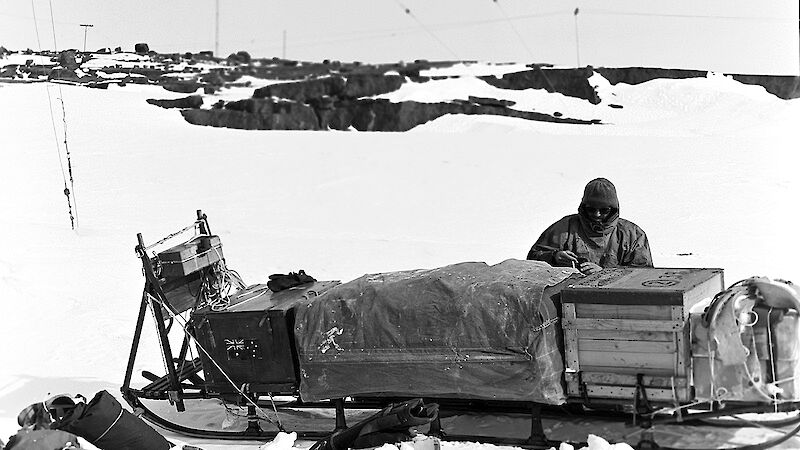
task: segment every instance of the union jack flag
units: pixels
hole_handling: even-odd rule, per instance
[[[244,351],[246,347],[245,346],[245,339],[234,338],[236,339],[224,339],[225,345],[227,351]]]

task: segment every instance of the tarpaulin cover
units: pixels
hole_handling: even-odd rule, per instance
[[[477,262],[467,262],[430,270],[419,270],[367,275],[333,288],[322,295],[296,307],[295,336],[299,357],[301,398],[307,401],[362,395],[409,396],[533,401],[548,404],[561,404],[566,399],[562,387],[563,359],[559,344],[559,317],[550,296],[561,289],[557,285],[577,271],[569,268],[554,268],[543,262],[510,260],[493,266]]]

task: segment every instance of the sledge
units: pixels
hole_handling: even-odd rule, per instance
[[[653,439],[652,426],[675,423],[730,425],[724,418],[744,413],[794,412],[800,410],[800,297],[792,284],[761,278],[746,279],[726,289],[721,268],[613,268],[586,277],[573,269],[552,267],[540,262],[509,260],[499,264],[464,263],[433,269],[366,275],[350,282],[318,281],[302,273],[270,277],[270,283],[246,285],[226,264],[221,240],[211,232],[206,215],[198,210],[196,222],[149,245],[137,234],[136,253],[142,264],[145,282],[121,394],[137,414],[166,429],[193,436],[249,440],[274,438],[280,431],[296,431],[299,438],[332,442],[355,433],[347,422],[370,412],[380,416],[389,411],[418,411],[413,424],[423,433],[449,440],[465,440],[545,449],[560,444],[545,437],[541,417],[587,416],[631,422],[642,429],[639,448],[659,448]],[[524,414],[531,418],[528,438],[484,436],[447,429],[447,417],[464,412]],[[247,408],[247,426],[235,431],[196,428],[173,419],[200,401]],[[148,310],[153,317],[165,367],[162,377],[144,370],[145,386],[132,387],[133,373]],[[330,417],[324,424],[284,424],[296,411],[322,411]],[[800,431],[799,425],[777,438],[746,449],[762,449],[785,442]],[[780,420],[757,422],[756,426],[778,428],[800,423],[800,414]],[[150,406],[157,401],[168,402],[176,411],[168,416]],[[181,344],[176,355],[171,342],[180,332]],[[376,431],[374,423],[363,428]]]

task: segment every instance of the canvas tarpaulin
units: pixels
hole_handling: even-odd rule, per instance
[[[440,268],[367,275],[340,285],[296,307],[295,334],[300,366],[300,393],[303,400],[310,401],[359,395],[386,395],[531,401],[558,405],[566,399],[562,388],[563,358],[559,343],[559,317],[550,296],[560,290],[560,284],[577,271],[567,268],[554,268],[543,262],[509,260],[493,266],[477,262],[460,263]]]

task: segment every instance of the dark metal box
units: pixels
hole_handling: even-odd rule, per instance
[[[298,383],[295,342],[293,337],[294,319],[294,306],[315,297],[338,283],[334,282],[315,282],[273,293],[263,284],[254,285],[231,296],[229,305],[226,309],[217,311],[206,307],[193,312],[191,320],[195,331],[197,342],[208,354],[199,349],[207,389],[212,392],[225,393],[236,393],[235,389],[227,377],[238,387],[245,385],[247,391],[254,393],[293,393]]]

